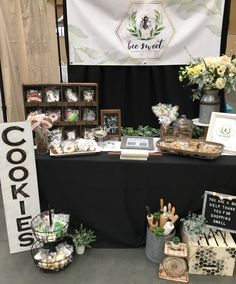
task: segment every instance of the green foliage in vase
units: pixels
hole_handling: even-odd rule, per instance
[[[208,229],[206,225],[206,220],[204,216],[202,215],[198,215],[194,213],[189,212],[189,213],[186,219],[181,219],[182,222],[183,220],[183,224],[188,234],[189,233],[191,235],[195,234],[200,236],[206,233],[208,233]]]

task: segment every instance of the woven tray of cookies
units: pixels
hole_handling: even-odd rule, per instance
[[[193,158],[210,159],[214,159],[218,157],[222,154],[224,146],[222,144],[218,143],[201,140],[195,139],[186,138],[171,136],[166,136],[162,138],[157,142],[157,147],[159,148],[162,153],[173,154],[188,156],[195,157]]]

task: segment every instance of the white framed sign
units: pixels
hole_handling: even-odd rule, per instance
[[[5,215],[10,251],[10,253],[14,253],[29,250],[34,242],[33,234],[30,225],[32,219],[40,213],[37,177],[32,133],[30,122],[15,122],[11,123],[0,123],[0,176]]]
[[[207,135],[206,140],[215,142],[220,143],[224,145],[224,152],[229,154],[233,154],[236,155],[236,114],[226,113],[216,112],[212,112],[211,118]]]

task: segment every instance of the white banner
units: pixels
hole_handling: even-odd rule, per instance
[[[69,41],[70,64],[99,65],[165,65],[184,64],[189,61],[189,53],[194,57],[218,56],[220,52],[221,35],[225,0],[194,0],[190,1],[182,0],[144,1],[114,0],[105,1],[103,0],[68,0],[67,5],[68,31]]]
[[[38,189],[33,141],[32,132],[30,122],[17,122],[13,123],[0,123],[0,176],[3,199],[9,244],[10,249],[10,253],[14,253],[29,250],[33,244],[34,240],[30,225],[32,219],[41,212],[40,211]]]

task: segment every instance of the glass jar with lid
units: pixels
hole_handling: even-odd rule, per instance
[[[187,137],[191,138],[192,137],[192,133],[193,123],[191,120],[187,119],[186,115],[181,115],[179,119],[175,120],[173,123],[173,135],[179,137]]]

